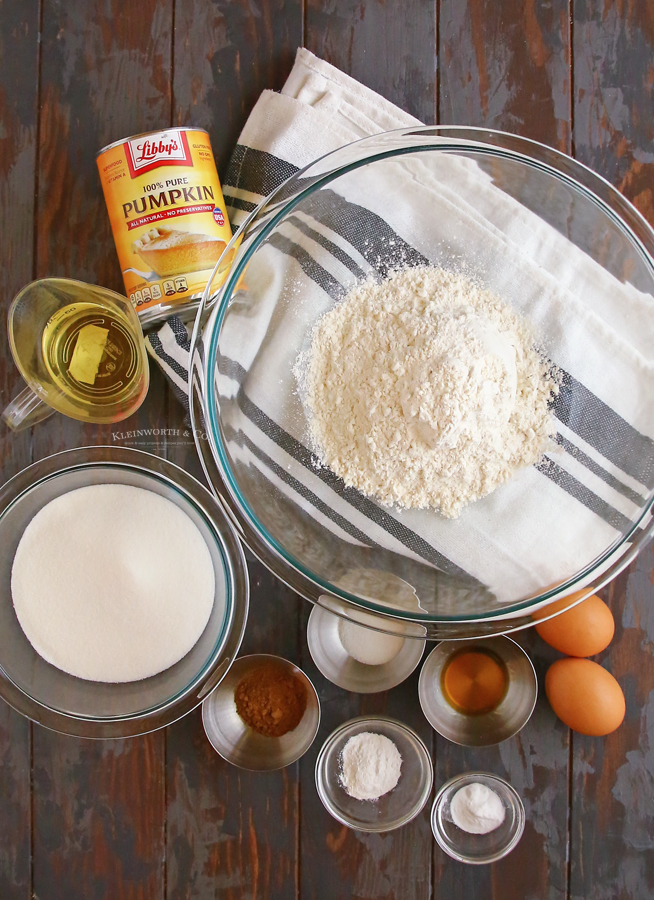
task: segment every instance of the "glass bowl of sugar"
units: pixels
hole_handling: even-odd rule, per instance
[[[433,781],[433,767],[429,752],[424,743],[414,731],[398,721],[381,716],[358,717],[341,725],[327,739],[318,756],[315,774],[317,791],[325,808],[338,821],[355,830],[367,832],[387,832],[403,826],[416,817],[424,807],[430,795]]]
[[[226,674],[240,647],[247,616],[249,591],[246,565],[241,545],[214,497],[188,473],[164,459],[134,449],[100,446],[64,451],[30,465],[0,488],[0,696],[19,712],[54,731],[89,738],[116,738],[143,734],[172,723],[199,705]],[[189,560],[191,542],[207,578],[200,584]],[[114,505],[107,516],[107,492]],[[198,604],[199,590],[203,591],[202,611]],[[95,527],[82,527],[91,518]]]
[[[437,842],[443,851],[456,860],[470,864],[487,864],[503,858],[517,845],[523,833],[525,824],[525,812],[522,800],[514,788],[500,777],[488,773],[472,772],[454,777],[440,788],[433,803],[431,814],[432,831]]]

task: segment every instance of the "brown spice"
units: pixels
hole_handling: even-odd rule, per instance
[[[306,686],[296,677],[274,662],[266,662],[254,669],[242,678],[235,691],[235,701],[237,711],[242,720],[256,732],[266,736],[279,737],[296,728],[303,716],[307,702]]]

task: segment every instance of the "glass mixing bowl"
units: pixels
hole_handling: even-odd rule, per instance
[[[209,480],[248,546],[280,578],[305,597],[347,617],[355,606],[385,615],[387,627],[422,638],[462,637],[511,631],[529,625],[533,609],[575,591],[574,603],[600,588],[634,557],[652,532],[650,511],[654,485],[654,418],[644,374],[653,361],[654,233],[636,209],[602,178],[574,160],[543,145],[506,134],[477,129],[419,127],[374,136],[340,148],[293,175],[251,212],[228,251],[238,247],[229,278],[217,293],[209,281],[192,339],[192,415],[209,439],[196,441]],[[307,415],[294,372],[318,319],[363,277],[382,278],[398,267],[425,263],[459,271],[492,290],[530,322],[545,353],[560,369],[562,384],[554,405],[557,444],[538,467],[528,468],[450,521],[433,510],[395,510],[345,486],[312,452]]]
[[[90,738],[113,738],[143,734],[172,723],[196,707],[225,676],[239,649],[247,618],[249,586],[243,549],[213,496],[198,481],[168,461],[138,450],[108,447],[88,447],[58,453],[29,466],[0,488],[0,694],[12,707],[39,723],[58,732]],[[89,681],[68,674],[46,662],[30,645],[15,615],[11,592],[11,570],[16,549],[26,526],[42,507],[65,492],[89,485],[106,483],[126,484],[155,492],[179,506],[198,527],[209,549],[214,566],[216,585],[214,605],[206,628],[192,649],[176,664],[150,678],[118,684]]]

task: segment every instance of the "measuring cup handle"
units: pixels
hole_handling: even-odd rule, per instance
[[[1,419],[15,432],[23,430],[51,416],[56,411],[41,400],[30,388],[26,386],[8,405],[2,413]]]

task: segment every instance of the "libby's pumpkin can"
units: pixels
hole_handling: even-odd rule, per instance
[[[180,127],[130,137],[107,146],[97,155],[97,162],[127,296],[134,306],[144,326],[196,307],[211,273],[232,236],[208,134],[205,130]],[[229,266],[225,263],[223,273],[214,279],[213,288],[218,288],[226,276]]]

